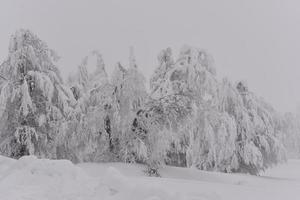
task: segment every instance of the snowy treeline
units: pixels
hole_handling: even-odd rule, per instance
[[[115,66],[112,76],[108,77],[103,59],[99,52],[94,51],[88,56],[84,57],[75,75],[70,76],[66,82],[63,81],[56,63],[60,57],[34,34],[27,30],[19,30],[11,37],[8,58],[0,65],[0,116],[0,154],[16,158],[30,154],[53,159],[68,159],[74,162],[97,161],[113,161],[136,162],[147,164],[149,173],[156,175],[158,168],[165,164],[226,172],[243,172],[255,174],[268,167],[286,160],[287,156],[300,157],[300,125],[298,116],[291,114],[282,114],[273,109],[269,104],[254,95],[244,82],[232,83],[226,79],[218,81],[212,57],[205,51],[193,47],[185,46],[181,49],[178,58],[174,58],[170,48],[161,51],[158,56],[158,65],[150,80],[150,92],[146,88],[146,81],[139,69],[132,50],[129,59],[129,66],[123,66],[119,63]],[[96,57],[97,61],[95,71],[88,73],[87,66],[90,56]]]

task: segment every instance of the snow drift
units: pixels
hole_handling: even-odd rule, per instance
[[[0,156],[0,199],[3,200],[237,200],[241,199],[246,200],[267,200],[298,199],[300,194],[299,189],[300,185],[299,160],[290,160],[288,164],[282,165],[268,171],[260,176],[254,176],[242,174],[229,174],[203,171],[191,168],[165,167],[161,171],[162,178],[147,177],[144,173],[145,166],[136,164],[114,163],[84,163],[76,165],[66,160],[58,160],[38,159],[33,156],[26,156],[16,160],[6,157]]]
[[[116,168],[110,167],[106,169],[105,176],[94,178],[85,173],[85,171],[77,166],[66,160],[58,160],[38,159],[34,156],[26,156],[16,160],[0,156],[0,200],[23,200],[25,199],[36,200],[91,200],[95,199],[124,200],[181,200],[180,196],[177,193],[171,194],[161,188],[156,187],[152,185],[139,185],[135,184],[126,177],[121,174]]]

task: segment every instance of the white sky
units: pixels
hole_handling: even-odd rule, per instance
[[[264,98],[280,111],[292,111],[300,105],[300,71],[299,67],[300,61],[300,2],[296,0],[206,0],[184,0],[180,1],[172,0],[110,0],[104,1],[80,0],[0,0],[0,61],[6,58],[8,51],[8,42],[11,34],[19,28],[27,28],[33,31],[62,57],[59,64],[64,77],[69,73],[75,70],[82,58],[94,49],[98,49],[103,55],[107,70],[109,73],[117,61],[127,63],[129,45],[134,45],[137,63],[148,79],[157,65],[157,54],[162,48],[171,47],[176,53],[183,44],[188,44],[208,50],[214,57],[219,78],[226,76],[233,81],[242,79],[247,81],[250,89]]]

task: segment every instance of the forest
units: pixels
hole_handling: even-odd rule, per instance
[[[159,169],[165,165],[192,167],[203,170],[231,173],[238,172],[256,175],[270,167],[284,162],[289,158],[300,158],[300,116],[296,113],[280,113],[262,98],[255,95],[244,81],[233,83],[226,78],[219,80],[216,75],[216,70],[213,58],[207,51],[191,46],[186,45],[181,48],[177,57],[173,56],[171,47],[158,52],[156,68],[148,83],[140,70],[133,52],[131,50],[127,67],[117,62],[111,76],[107,74],[104,60],[100,52],[94,51],[82,59],[75,72],[64,81],[57,63],[60,56],[35,34],[28,30],[20,29],[11,36],[6,59],[0,63],[0,154],[17,159],[25,155],[34,155],[40,158],[59,159],[68,159],[74,163],[87,162],[117,162],[140,163],[145,165],[147,174],[151,176],[159,176]],[[95,57],[97,61],[94,71],[88,72],[87,67],[90,57]]]

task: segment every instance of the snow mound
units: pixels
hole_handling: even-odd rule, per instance
[[[26,199],[35,200],[93,200],[99,199],[116,200],[181,200],[182,198],[180,194],[170,193],[162,187],[158,187],[153,184],[147,184],[139,185],[126,176],[122,175],[120,171],[113,167],[106,169],[105,175],[101,177],[92,177],[86,174],[84,170],[75,165],[69,161],[65,160],[58,160],[38,159],[34,156],[26,156],[16,160],[0,156],[0,192],[1,200],[22,200]]]
[[[32,156],[21,157],[18,161],[1,157],[0,162],[3,162],[5,167],[0,171],[0,188],[1,200],[37,199],[41,200],[46,199],[82,199],[81,196],[87,196],[92,193],[93,187],[89,187],[84,183],[88,183],[90,178],[85,174],[83,170],[66,160],[56,160],[38,159]]]

